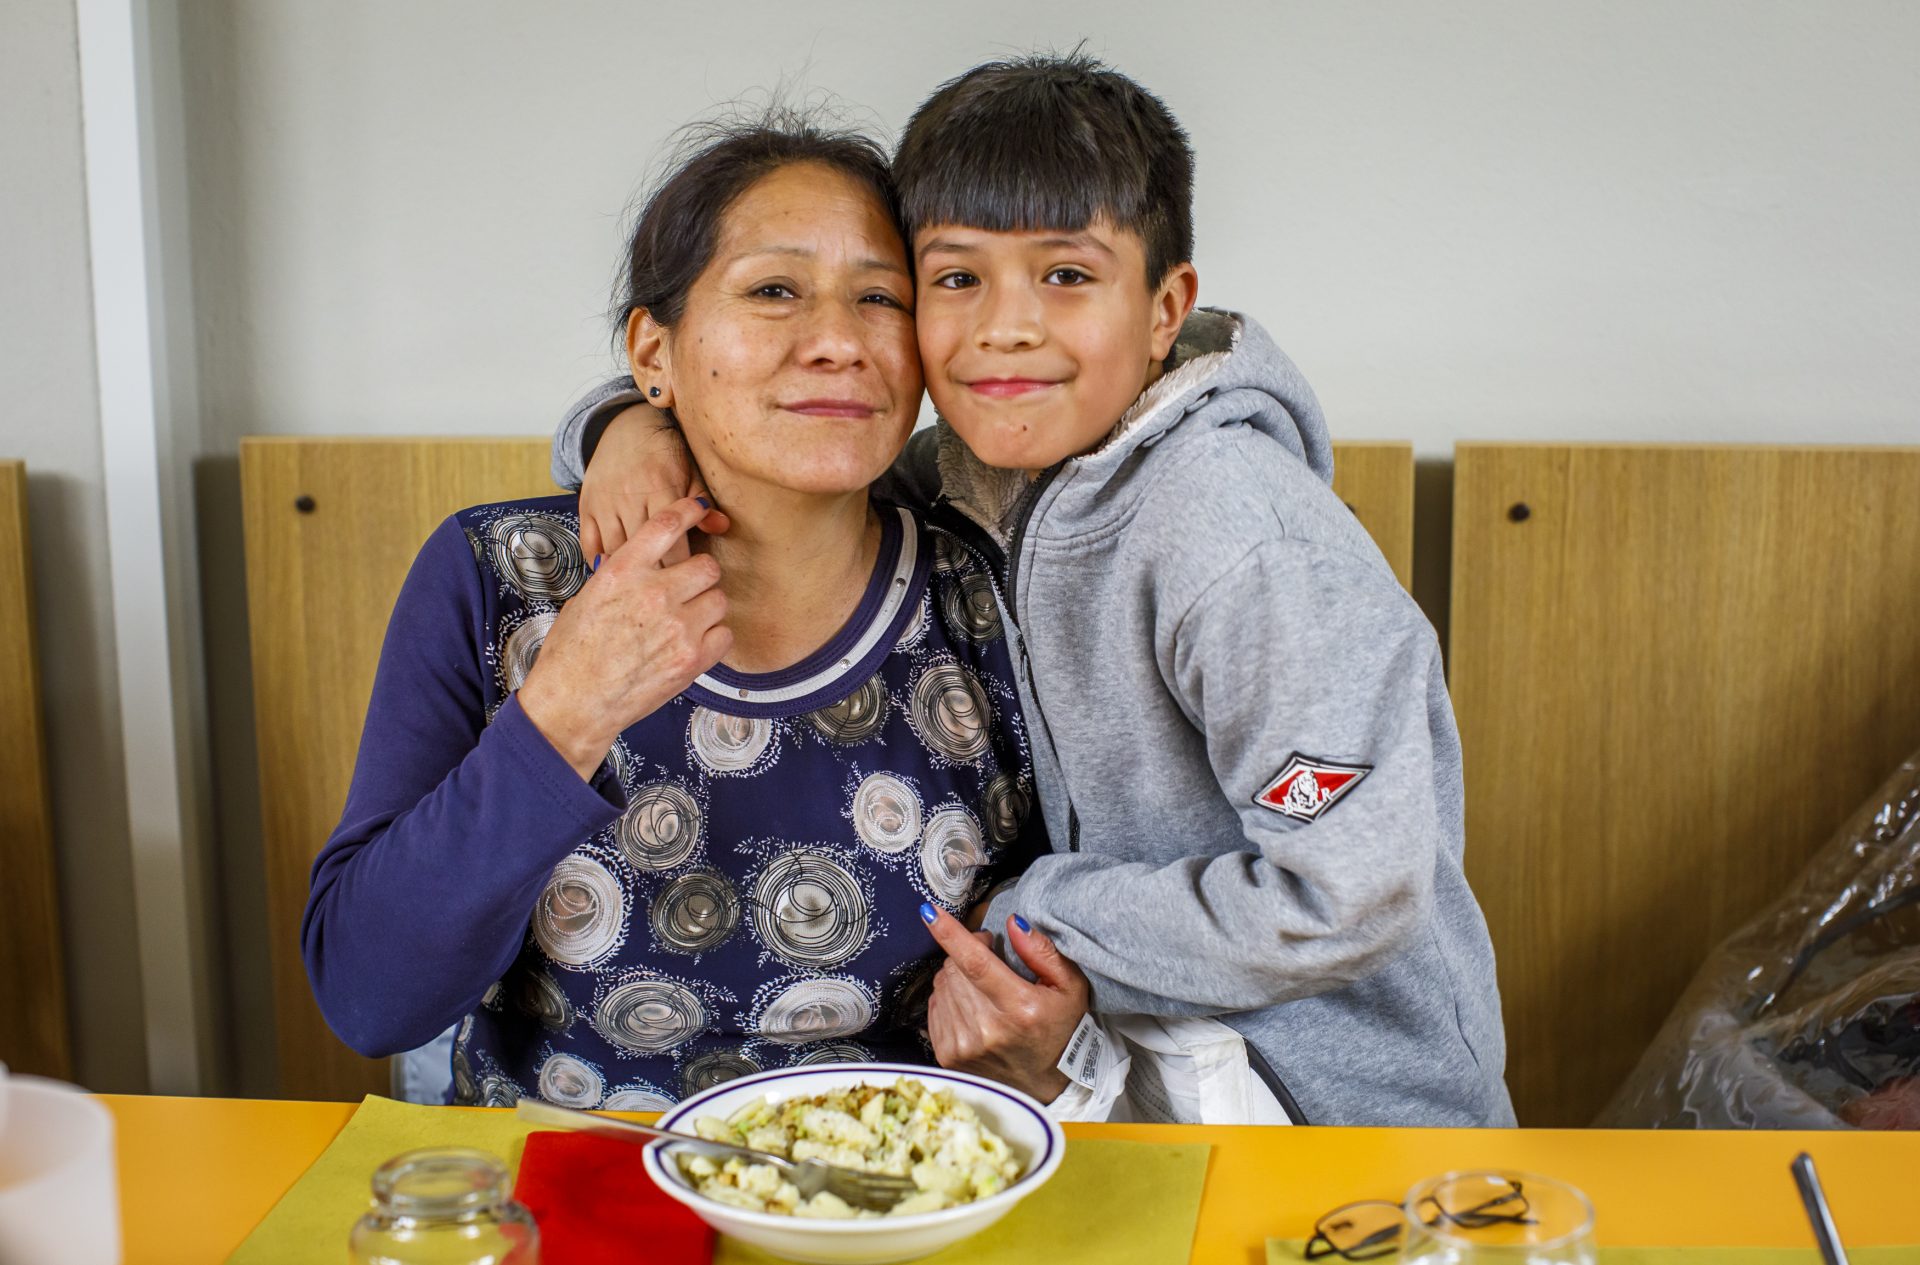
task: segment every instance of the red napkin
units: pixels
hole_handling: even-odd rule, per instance
[[[692,1212],[660,1190],[644,1168],[642,1147],[615,1139],[582,1132],[542,1131],[527,1136],[514,1197],[529,1209],[540,1227],[543,1265],[711,1265],[714,1232]]]

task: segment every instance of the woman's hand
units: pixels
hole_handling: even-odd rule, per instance
[[[719,662],[732,647],[732,633],[721,624],[728,610],[718,566],[708,554],[695,555],[673,564],[665,561],[676,545],[684,555],[687,533],[711,512],[702,502],[688,496],[643,523],[615,553],[604,557],[598,569],[560,611],[518,696],[527,718],[584,779],[590,779],[620,733],[686,689],[696,677]]]
[[[608,423],[584,473],[579,497],[580,543],[588,559],[615,554],[647,522],[684,497],[707,495],[681,434],[660,411],[647,404],[636,404],[620,412]],[[722,534],[731,526],[724,512],[710,509],[697,526],[708,535]],[[683,535],[661,559],[669,565],[689,558],[688,543]]]
[[[987,932],[971,932],[945,913],[927,904],[920,912],[949,958],[936,975],[928,1007],[928,1034],[939,1065],[989,1077],[1021,1090],[1044,1102],[1052,1102],[1070,1082],[1055,1066],[1089,1004],[1090,990],[1086,977],[1048,938],[1023,926],[1017,918],[1009,918],[1006,931],[1017,954],[1037,978],[1030,984],[1000,959]]]

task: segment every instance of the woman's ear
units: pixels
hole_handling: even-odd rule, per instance
[[[1198,288],[1197,270],[1191,262],[1182,262],[1169,269],[1157,288],[1153,303],[1154,320],[1151,337],[1152,360],[1163,361],[1170,354],[1181,328],[1197,302]]]
[[[656,322],[647,308],[635,308],[629,314],[627,325],[627,349],[630,368],[635,383],[647,396],[647,403],[663,411],[673,406],[673,394],[671,380],[671,341],[668,329]]]

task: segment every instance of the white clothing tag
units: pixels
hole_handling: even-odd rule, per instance
[[[1056,1066],[1057,1070],[1074,1082],[1090,1091],[1098,1085],[1098,1075],[1106,1038],[1090,1012],[1083,1015],[1067,1044]]]

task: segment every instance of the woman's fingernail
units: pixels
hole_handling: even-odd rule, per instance
[[[924,922],[930,925],[937,919],[937,911],[930,903],[924,902],[919,906],[919,914]]]
[[[710,501],[703,496],[696,496],[694,499],[705,509],[712,509]]]
[[[602,560],[602,555],[595,555],[590,568],[591,571],[596,571]]]
[[[1024,933],[1031,933],[1031,926],[1024,918],[1016,914],[1014,917],[1014,923],[1019,930]]]

